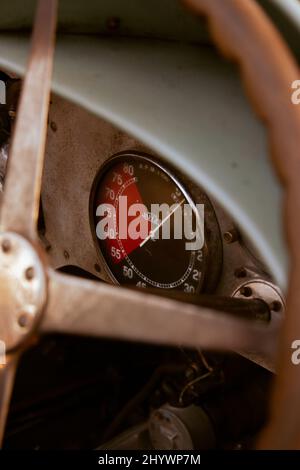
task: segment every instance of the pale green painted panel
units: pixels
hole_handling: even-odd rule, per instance
[[[286,282],[286,253],[281,230],[281,192],[268,160],[266,136],[262,125],[256,120],[244,96],[237,73],[231,66],[221,60],[213,51],[203,47],[177,43],[145,40],[113,39],[82,36],[66,36],[59,39],[55,62],[54,90],[105,118],[143,141],[189,174],[226,207],[239,223],[273,273],[279,284],[284,287]],[[0,41],[0,58],[1,64],[22,73],[27,42],[22,37],[1,36]]]
[[[184,7],[181,1],[171,0],[59,0],[58,28],[60,32],[68,33],[103,34],[109,34],[131,36],[138,36],[169,39],[177,39],[187,41],[208,41],[208,35],[204,22],[200,21]],[[36,0],[9,0],[1,3],[0,30],[22,30],[31,28]],[[115,28],[110,27],[112,18],[118,18],[120,22],[114,22]]]

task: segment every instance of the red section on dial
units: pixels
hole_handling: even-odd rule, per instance
[[[103,180],[96,196],[97,208],[100,204],[110,206],[114,206],[114,210],[111,214],[111,222],[108,227],[108,235],[104,242],[107,251],[115,263],[119,263],[125,256],[135,250],[149,234],[151,230],[151,221],[147,222],[147,229],[146,236],[135,239],[130,237],[128,229],[131,222],[141,214],[128,215],[128,211],[131,205],[138,203],[143,204],[142,198],[139,191],[135,180],[134,171],[134,166],[121,163],[113,167],[113,171],[107,173]],[[149,211],[145,208],[145,217]],[[125,196],[126,200],[122,198],[120,201],[120,196]],[[114,221],[112,220],[114,215],[116,217]],[[109,230],[109,227],[113,227],[113,230]],[[102,220],[100,216],[97,221]]]

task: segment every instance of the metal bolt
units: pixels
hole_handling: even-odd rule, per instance
[[[231,229],[223,234],[223,238],[226,243],[229,244],[233,243],[234,242],[238,241],[239,237],[239,234],[237,230],[235,229]]]
[[[11,249],[11,243],[8,239],[4,239],[2,242],[2,249],[4,253],[8,253]]]
[[[279,312],[282,308],[282,305],[280,301],[273,301],[270,305],[270,309],[275,312]]]
[[[24,312],[20,314],[18,319],[18,323],[20,327],[24,328],[28,327],[30,320],[29,315],[25,312]]]
[[[33,267],[28,267],[25,272],[25,276],[27,280],[32,280],[34,278],[35,272]]]
[[[246,286],[245,286],[240,289],[240,293],[245,297],[251,297],[252,293],[252,289],[250,287]]]

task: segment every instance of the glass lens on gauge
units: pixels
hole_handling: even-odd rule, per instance
[[[186,192],[177,180],[157,163],[148,157],[133,155],[120,155],[110,160],[100,173],[97,181],[93,204],[93,217],[95,237],[111,277],[120,284],[133,284],[139,287],[146,287],[181,290],[192,293],[200,290],[203,282],[205,257],[203,248],[187,249],[191,244],[191,236],[184,225],[184,215],[191,214],[190,233],[195,232],[199,222],[199,213]]]

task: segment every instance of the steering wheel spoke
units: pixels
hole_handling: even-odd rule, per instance
[[[36,236],[36,225],[38,217],[41,183],[44,158],[51,79],[51,73],[53,58],[56,17],[56,0],[39,0],[36,19],[32,39],[31,51],[18,109],[17,117],[9,159],[8,168],[3,195],[0,227],[2,231],[14,231],[22,234],[33,240]]]
[[[177,301],[173,299],[158,296],[141,291],[112,286],[55,272],[50,269],[48,274],[49,284],[49,298],[45,314],[41,326],[43,332],[57,332],[113,338],[136,341],[148,342],[172,345],[184,345],[190,347],[202,347],[208,349],[232,350],[239,349],[257,351],[274,358],[276,347],[277,332],[270,325],[254,324],[250,321],[237,319],[222,312]]]
[[[13,389],[15,375],[17,367],[18,361],[18,357],[15,353],[14,355],[8,355],[6,359],[6,364],[0,366],[0,449],[3,441],[5,427],[7,418],[10,401]]]

